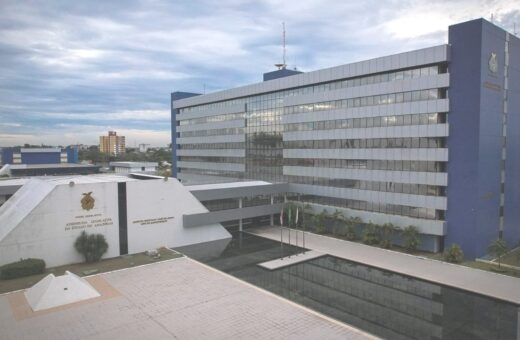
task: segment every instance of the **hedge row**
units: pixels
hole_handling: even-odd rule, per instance
[[[0,279],[11,279],[37,274],[44,273],[46,265],[44,260],[38,259],[29,258],[27,259],[23,259],[17,262],[10,263],[0,267]]]

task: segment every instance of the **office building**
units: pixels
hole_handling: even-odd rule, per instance
[[[125,137],[117,135],[116,131],[109,131],[107,136],[99,136],[99,148],[100,152],[110,154],[116,156],[125,153],[126,149],[125,144]]]
[[[7,164],[26,164],[30,165],[43,164],[53,164],[74,163],[78,163],[78,148],[75,146],[69,146],[65,148],[31,148],[9,147],[5,147],[1,149],[0,160],[0,164],[6,165]]]
[[[69,146],[65,148],[27,148],[11,147],[3,148],[0,154],[1,158],[0,177],[19,177],[36,176],[93,174],[99,172],[99,166],[84,164],[78,164],[78,146]]]
[[[288,183],[291,192],[318,210],[340,209],[348,215],[379,224],[390,223],[402,228],[413,224],[420,229],[423,249],[439,251],[454,243],[460,244],[468,258],[484,255],[490,242],[502,236],[510,246],[516,246],[520,240],[520,178],[520,41],[517,37],[482,19],[449,26],[448,44],[353,63],[301,74],[280,73],[280,79],[270,74],[267,81],[205,95],[183,92],[172,92],[172,117],[173,175],[188,185],[243,180],[261,180],[276,183]]]
[[[110,162],[110,169],[117,173],[126,173],[145,172],[153,174],[157,172],[158,166],[158,162],[138,162],[122,161],[120,162]]]

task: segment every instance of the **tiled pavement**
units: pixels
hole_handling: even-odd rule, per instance
[[[369,335],[343,324],[329,319],[187,258],[178,259],[110,273],[100,274],[119,294],[109,298],[54,311],[17,321],[14,317],[8,298],[9,294],[0,295],[0,339],[209,339],[368,339]]]

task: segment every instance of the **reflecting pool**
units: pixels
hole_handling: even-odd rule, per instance
[[[279,242],[245,233],[235,232],[231,241],[216,241],[193,246],[176,248],[177,251],[217,269],[341,321],[380,337],[390,339],[518,339],[520,310],[517,305],[391,272],[330,256],[325,256],[272,271],[261,268],[256,264],[301,252],[302,248],[287,245],[281,246]]]

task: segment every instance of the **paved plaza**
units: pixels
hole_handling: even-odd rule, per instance
[[[411,255],[321,235],[305,232],[305,248],[332,255],[337,257],[375,267],[433,282],[496,298],[501,300],[520,304],[520,279],[485,271]],[[249,233],[274,240],[280,241],[280,227],[260,227],[262,228],[247,229]],[[284,227],[284,242],[288,241],[288,229]],[[302,232],[298,231],[299,241],[298,246],[302,246]],[[292,230],[292,244],[295,245],[296,231]]]
[[[48,310],[43,313],[20,313],[20,292],[0,295],[0,339],[203,339],[370,339],[370,335],[306,309],[185,257],[174,260],[93,276],[105,286],[106,295],[96,299]]]

